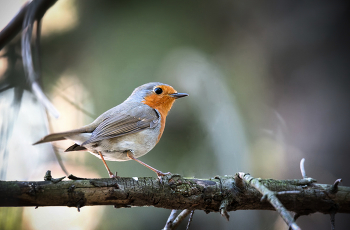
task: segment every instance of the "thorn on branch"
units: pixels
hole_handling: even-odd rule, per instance
[[[337,179],[332,186],[330,190],[330,193],[335,194],[338,192],[338,186],[341,181],[342,183],[342,179]]]
[[[50,180],[54,183],[57,183],[61,181],[67,177],[65,176],[58,178],[53,178]]]
[[[310,183],[318,182],[316,180],[310,177],[307,177],[306,175],[305,166],[304,168],[305,158],[302,158],[300,162],[300,168],[303,179],[306,180],[307,184],[312,184]],[[307,187],[306,185],[305,187]]]
[[[221,203],[219,210],[220,210],[220,214],[227,219],[228,222],[229,220],[229,218],[230,216],[227,211],[227,207],[229,203],[229,200],[228,199],[224,199]]]
[[[52,178],[51,173],[51,172],[52,171],[48,170],[45,175],[44,178],[45,181],[51,181],[53,183],[57,183],[61,181],[65,178],[67,177],[65,176],[58,178]]]
[[[52,177],[51,175],[51,171],[49,170],[48,169],[44,177],[44,181],[51,181]]]
[[[85,178],[77,177],[71,174],[68,176],[68,179],[73,180],[89,180],[91,179]]]
[[[302,158],[300,162],[300,167],[301,173],[303,178],[306,179],[307,178],[305,168],[304,166],[305,158]]]
[[[242,190],[244,189],[243,181],[239,173],[236,173],[234,179],[235,177],[235,182],[236,186]]]

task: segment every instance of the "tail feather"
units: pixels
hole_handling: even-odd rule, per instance
[[[56,141],[65,140],[66,138],[64,137],[68,134],[66,133],[53,133],[55,134],[50,134],[44,137],[40,140],[34,143],[33,145],[49,142]]]
[[[90,130],[83,127],[84,128],[69,131],[57,133],[50,134],[44,137],[40,140],[34,143],[33,145],[49,142],[56,141],[64,140],[68,139],[66,137],[76,134],[88,132],[90,132]]]
[[[44,137],[40,140],[34,143],[33,145],[49,142],[56,141],[64,140],[68,139],[65,137],[71,136],[77,134],[86,133],[90,133],[99,125],[95,122],[81,128],[64,132],[50,134]]]

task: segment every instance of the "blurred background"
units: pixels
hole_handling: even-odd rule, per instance
[[[300,179],[299,161],[304,157],[307,175],[329,185],[341,177],[345,186],[349,186],[350,114],[349,2],[343,1],[208,1],[127,1],[59,0],[43,17],[41,49],[41,63],[43,87],[48,97],[60,112],[59,120],[47,115],[43,107],[25,87],[19,35],[0,52],[0,111],[1,139],[0,144],[1,180],[42,180],[46,170],[51,170],[54,178],[65,176],[57,161],[54,151],[58,152],[68,172],[81,177],[108,177],[102,162],[91,154],[83,152],[62,153],[72,143],[68,141],[34,146],[31,145],[49,132],[63,131],[80,127],[91,122],[100,114],[124,101],[137,86],[154,80],[169,84],[181,92],[188,92],[191,96],[177,101],[167,119],[167,126],[159,144],[141,160],[164,172],[179,173],[187,177],[208,178],[217,175],[232,175],[239,171],[248,172],[256,177],[282,179]],[[116,209],[112,207],[83,207],[79,214],[75,208],[0,208],[0,229],[162,229],[171,211],[151,207]],[[237,211],[232,213],[229,223],[217,213],[206,214],[202,211],[195,211],[191,229],[288,229],[282,220],[274,211]],[[155,176],[153,172],[134,161],[122,162],[107,162],[112,171],[117,171],[119,176]],[[330,216],[321,214],[300,217],[297,222],[302,229],[330,229]],[[0,0],[0,29],[7,24],[25,2],[20,0]],[[336,214],[336,229],[347,229],[350,223],[348,215]],[[17,84],[17,88],[4,88],[3,83],[10,80]],[[184,222],[178,229],[186,228]],[[18,89],[23,93],[18,98]]]

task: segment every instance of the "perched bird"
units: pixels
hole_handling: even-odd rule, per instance
[[[70,147],[64,152],[75,151],[88,151],[102,160],[111,178],[116,177],[107,166],[105,160],[112,161],[120,161],[135,160],[155,172],[159,178],[165,174],[137,159],[147,153],[159,142],[164,130],[166,121],[166,117],[176,99],[189,95],[185,93],[178,93],[172,86],[158,82],[152,82],[137,87],[129,97],[122,103],[100,115],[97,119],[90,124],[78,129],[64,132],[49,134],[34,144],[70,139],[76,143]]]

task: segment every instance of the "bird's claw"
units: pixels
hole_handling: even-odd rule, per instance
[[[120,177],[116,175],[115,176],[112,172],[110,175],[109,173],[110,178],[117,179]]]
[[[162,183],[162,177],[169,175],[171,175],[171,173],[170,172],[164,173],[160,171],[157,171],[156,173],[158,178],[161,183]]]

